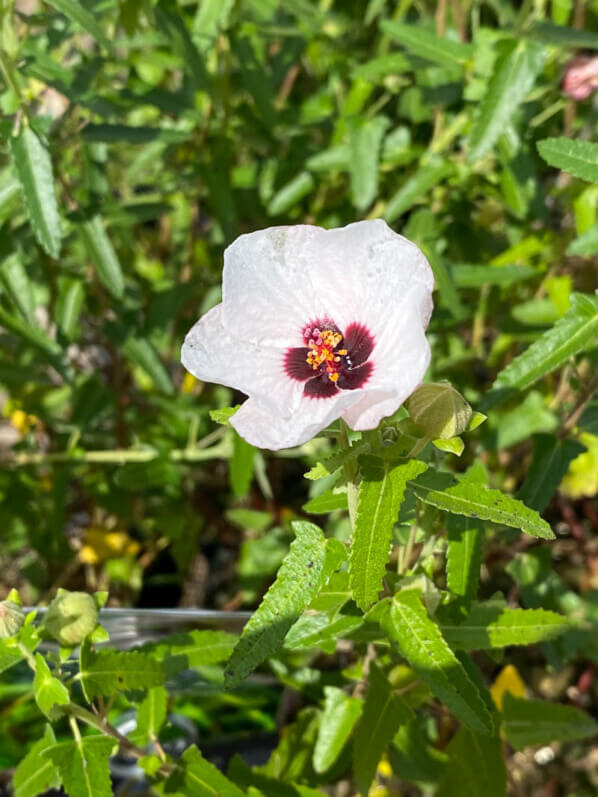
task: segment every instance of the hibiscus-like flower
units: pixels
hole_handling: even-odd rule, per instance
[[[313,226],[274,227],[239,236],[224,252],[223,301],[203,316],[188,333],[182,349],[182,363],[196,378],[233,387],[249,396],[230,421],[239,434],[254,446],[271,449],[288,448],[305,442],[340,416],[355,430],[375,429],[382,418],[391,415],[420,384],[429,362],[430,352],[425,332],[432,310],[433,273],[419,247],[392,231],[382,219],[354,223],[343,228],[328,230]]]

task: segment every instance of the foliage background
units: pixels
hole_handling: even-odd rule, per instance
[[[433,354],[430,379],[449,379],[490,420],[471,437],[461,459],[447,455],[447,467],[460,471],[481,458],[491,486],[517,493],[545,440],[563,428],[580,388],[598,367],[595,347],[505,402],[483,405],[496,375],[513,357],[568,311],[571,293],[595,291],[598,188],[548,166],[537,152],[536,142],[551,136],[594,137],[596,124],[594,98],[575,104],[560,88],[565,68],[578,49],[598,50],[597,3],[424,2],[269,0],[88,0],[83,3],[21,1],[0,3],[4,84],[0,99],[4,140],[0,153],[0,383],[2,395],[0,502],[2,592],[16,586],[27,605],[47,602],[59,587],[109,590],[113,606],[254,608],[289,547],[290,522],[326,483],[306,487],[300,476],[328,445],[323,439],[278,456],[255,451],[210,417],[210,410],[236,404],[243,398],[222,387],[197,384],[178,363],[181,340],[196,318],[219,300],[223,248],[240,233],[275,224],[302,223],[339,226],[360,218],[381,217],[426,250],[437,277],[436,308],[430,329]],[[571,432],[564,465],[575,459],[558,492],[538,499],[559,540],[547,546],[514,535],[488,538],[479,595],[489,597],[498,589],[514,599],[532,589],[530,604],[596,614],[598,603],[598,412],[595,402]],[[509,657],[533,693],[592,707],[598,651],[595,644],[583,650],[532,649]],[[529,754],[512,760],[513,794],[590,794],[598,783],[598,763],[589,743],[580,743],[543,767]],[[261,696],[254,706],[249,698],[216,720],[220,707],[181,707],[218,737],[245,730],[274,730],[275,699]],[[2,765],[12,767],[40,727],[15,684],[6,688],[0,727]],[[10,135],[29,123],[35,135],[38,187],[23,200],[17,170],[23,159]],[[518,62],[489,98],[490,77],[516,47]],[[347,538],[347,520],[337,511],[326,519],[329,535]],[[437,573],[442,571],[442,542],[430,549]],[[426,32],[446,39],[446,48],[430,47]],[[485,662],[489,680],[500,670],[500,662]],[[517,552],[528,569],[509,565]]]

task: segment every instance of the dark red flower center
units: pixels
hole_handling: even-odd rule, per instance
[[[287,375],[294,380],[305,382],[304,393],[308,397],[325,398],[333,396],[341,390],[352,390],[362,387],[370,377],[373,371],[373,363],[368,360],[374,348],[374,338],[365,326],[355,322],[348,325],[343,334],[331,319],[322,319],[309,324],[302,330],[306,346],[289,348],[285,355],[284,364]]]

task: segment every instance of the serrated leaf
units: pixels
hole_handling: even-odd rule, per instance
[[[463,621],[456,625],[441,624],[441,631],[448,643],[455,648],[465,650],[484,650],[515,645],[527,645],[556,638],[571,628],[567,618],[554,612],[541,609],[512,609],[490,602],[474,604],[467,616]]]
[[[19,181],[29,219],[34,233],[41,246],[54,258],[59,258],[61,241],[60,220],[55,193],[51,159],[48,149],[35,132],[27,125],[22,125],[18,135],[9,137],[9,145],[15,171]]]
[[[477,734],[461,726],[446,748],[449,758],[442,778],[434,797],[454,797],[458,794],[465,794],[469,797],[507,797],[507,774],[503,753],[503,745],[499,736],[489,736]]]
[[[523,484],[518,494],[518,498],[535,510],[542,512],[547,506],[566,473],[571,462],[587,449],[579,442],[571,439],[560,439],[550,434],[537,434],[533,436],[534,453]]]
[[[582,350],[598,333],[598,296],[575,293],[571,295],[571,307],[561,319],[500,372],[492,387],[492,391],[507,388],[522,390],[531,385],[543,376],[559,367],[570,357]]]
[[[278,572],[276,579],[264,597],[259,607],[246,624],[225,670],[225,683],[228,689],[234,687],[262,662],[278,652],[288,631],[317,592],[321,584],[326,555],[326,541],[322,532],[317,526],[307,522],[298,521],[292,524],[296,537]]]
[[[86,700],[91,703],[97,696],[104,696],[116,694],[126,690],[145,689],[161,685],[165,679],[162,664],[150,655],[137,651],[120,652],[113,650],[105,650],[93,651],[88,643],[84,642],[81,647],[79,679],[81,683]]]
[[[124,279],[121,265],[106,231],[102,219],[98,214],[79,224],[79,230],[90,258],[102,283],[116,299],[122,298],[124,291]]]
[[[289,650],[298,649],[320,648],[334,651],[338,640],[362,626],[364,622],[363,617],[349,614],[337,614],[331,618],[329,613],[325,612],[314,614],[305,614],[300,617],[287,634],[284,641],[284,647]],[[351,596],[347,592],[345,600]]]
[[[467,726],[478,733],[489,734],[493,732],[493,719],[478,689],[443,637],[437,625],[428,615],[417,590],[407,590],[397,593],[389,603],[379,604],[372,614],[386,633],[392,646],[408,663],[435,695]]]
[[[472,162],[481,157],[493,147],[500,135],[505,129],[530,90],[545,60],[545,49],[536,43],[523,40],[508,40],[500,42],[498,46],[499,52],[490,82],[482,100],[478,115],[473,124],[469,143],[470,149],[469,157]]]
[[[377,195],[378,191],[379,159],[382,141],[385,133],[390,123],[389,119],[383,116],[377,116],[371,119],[360,117],[352,121],[349,127],[349,148],[350,152],[349,169],[351,184],[351,192],[353,205],[359,210],[363,211],[373,202]]]
[[[478,521],[463,517],[451,515],[447,520],[448,543],[447,550],[447,587],[453,594],[461,596],[467,601],[473,601],[477,594],[482,558],[484,538],[484,525]]]
[[[111,785],[109,767],[109,758],[117,750],[117,743],[112,739],[105,736],[87,736],[74,741],[64,742],[49,747],[42,752],[43,757],[49,759],[58,770],[65,789],[70,797],[112,797],[113,793]]]
[[[598,732],[598,725],[592,717],[577,707],[544,701],[519,699],[508,693],[503,698],[503,726],[507,739],[512,746],[519,750],[531,745],[548,744],[552,742],[566,742],[595,736]]]
[[[537,143],[537,147],[541,156],[548,164],[589,182],[598,183],[598,143],[571,139],[563,137],[545,139]]]
[[[41,654],[37,653],[35,657],[36,667],[34,682],[35,698],[39,708],[50,719],[53,706],[60,705],[67,705],[70,701],[69,692],[65,685],[57,678],[53,676],[45,660]]]
[[[546,539],[553,539],[554,535],[548,523],[535,512],[516,499],[497,490],[489,489],[477,483],[464,479],[455,484],[451,477],[443,473],[429,473],[409,484],[409,489],[423,502],[454,514],[485,520],[519,529],[529,535]]]
[[[35,318],[35,304],[31,282],[28,277],[20,257],[17,253],[13,253],[3,261],[0,267],[0,279],[11,300],[17,308],[26,322],[33,325],[37,325]]]
[[[226,661],[231,654],[238,639],[236,635],[224,631],[196,630],[170,636],[160,643],[148,646],[144,649],[151,651],[152,656],[163,663],[165,674],[170,675],[188,669],[198,668]]]
[[[182,792],[187,797],[244,797],[243,792],[231,781],[226,777],[211,763],[205,759],[194,744],[182,754],[177,771],[168,779],[166,791]]]
[[[382,671],[374,661],[370,666],[368,678],[368,688],[362,713],[354,735],[353,752],[353,765],[356,784],[362,795],[367,795],[381,757],[401,725],[410,721],[412,712],[408,705],[395,691]]]
[[[111,42],[107,37],[93,15],[86,9],[82,3],[75,0],[48,0],[48,3],[85,30],[100,44],[109,52],[113,54],[113,47]]]
[[[14,797],[35,797],[52,789],[57,789],[60,784],[59,774],[52,761],[42,755],[43,751],[57,744],[51,725],[46,725],[43,738],[33,744],[25,757],[21,760],[16,769],[12,781],[14,793]]]
[[[426,470],[427,465],[417,460],[410,460],[409,462],[395,466],[391,463],[384,463],[379,472],[374,472],[369,476],[365,474],[360,486],[355,524],[349,562],[350,583],[354,599],[358,606],[365,611],[377,599],[385,572],[391,545],[392,530],[402,503],[407,482],[415,478]]]
[[[329,490],[311,499],[302,506],[302,509],[309,514],[326,514],[333,511],[341,509],[346,509],[348,504],[347,492],[336,492]]]
[[[419,57],[444,66],[462,66],[473,57],[474,49],[472,45],[460,43],[434,34],[422,28],[405,24],[392,20],[383,20],[380,27],[387,34]]]
[[[168,694],[163,686],[158,686],[149,690],[147,695],[138,708],[136,733],[140,733],[144,740],[155,738],[166,719]]]
[[[310,480],[317,480],[332,474],[348,462],[352,461],[362,454],[367,452],[370,447],[369,441],[359,441],[350,446],[319,462],[307,472],[303,476]]]
[[[355,697],[350,697],[341,689],[328,685],[324,688],[325,700],[324,708],[313,753],[313,763],[316,773],[323,773],[334,764],[351,735],[362,710],[362,701]]]

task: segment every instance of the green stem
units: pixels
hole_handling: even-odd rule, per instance
[[[351,528],[354,530],[357,511],[358,496],[359,490],[359,481],[356,463],[351,461],[346,463],[343,467],[343,471],[347,485],[348,507]],[[348,428],[344,421],[340,419],[340,427],[339,444],[343,450],[348,450],[350,447]]]
[[[406,454],[406,458],[409,459],[413,458],[419,454],[430,441],[430,439],[426,437],[418,439],[410,451]]]
[[[5,51],[0,48],[0,70],[8,87],[12,90],[20,102],[22,101],[21,89],[12,62],[9,60]]]
[[[397,569],[399,575],[403,575],[408,570],[413,550],[417,530],[417,526],[415,524],[411,526],[407,543],[403,550],[401,548],[401,555],[399,561],[399,565]]]
[[[34,673],[36,672],[36,664],[35,659],[33,655],[22,642],[18,642],[18,647],[23,656]]]

